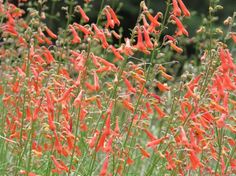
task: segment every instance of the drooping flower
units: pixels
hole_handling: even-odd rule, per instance
[[[95,32],[95,33],[94,37],[102,42],[102,47],[105,49],[109,47],[109,45],[106,39],[106,37],[103,31],[98,28],[95,24],[90,25],[92,26]]]
[[[57,35],[55,34],[46,26],[45,29],[47,33],[51,38],[56,39],[57,39]]]
[[[58,161],[53,154],[52,156],[51,154],[51,158],[56,168],[57,169],[68,172],[69,168],[61,161]]]
[[[183,51],[183,49],[177,46],[175,43],[171,42],[170,43],[170,47],[178,53],[180,53],[180,55]]]
[[[133,93],[136,93],[136,90],[132,85],[128,79],[124,76],[123,75],[123,79],[125,83],[128,90],[129,91]]]
[[[43,54],[46,59],[47,64],[50,64],[55,61],[54,57],[53,56],[49,50],[45,47],[43,47],[44,53]]]
[[[236,33],[231,33],[230,35],[234,43],[236,43]]]
[[[90,21],[89,20],[89,18],[81,7],[81,6],[78,5],[77,7],[81,15],[83,20],[86,22]]]
[[[66,100],[68,98],[69,98],[70,93],[74,90],[74,87],[71,87],[67,89],[60,98],[57,99],[56,102],[62,102]]]
[[[189,155],[190,160],[191,164],[193,170],[196,170],[198,168],[203,166],[203,165],[198,158],[193,150],[190,150]]]
[[[161,70],[160,72],[162,76],[163,77],[167,79],[168,80],[173,80],[173,77],[165,72]]]
[[[139,149],[143,157],[148,158],[150,157],[150,155],[144,148],[139,145],[136,146],[139,148]]]
[[[123,50],[124,53],[129,56],[131,55],[132,56],[134,54],[133,49],[132,45],[131,47],[130,39],[129,38],[125,38],[125,44]]]
[[[105,8],[104,10],[107,20],[107,22],[105,26],[106,28],[110,28],[109,27],[113,29],[115,25],[114,21],[111,16],[110,11],[109,13],[108,9]]]
[[[145,42],[145,45],[148,47],[146,48],[153,49],[153,44],[150,38],[149,33],[146,29],[145,27],[142,28],[143,30]]]
[[[157,16],[156,18],[151,15],[150,12],[146,11],[148,12],[145,12],[145,13],[147,16],[149,20],[152,24],[155,28],[156,27],[160,26],[160,24],[157,20]]]
[[[172,0],[173,10],[173,14],[176,16],[180,16],[181,15],[181,11],[178,5],[177,0]]]
[[[166,115],[160,107],[155,104],[153,104],[153,106],[156,111],[160,117],[161,118],[165,117],[165,115]]]
[[[137,31],[138,35],[137,44],[135,46],[138,50],[146,54],[150,54],[150,51],[148,51],[145,45],[144,45],[142,33],[141,27],[137,27]]]
[[[120,22],[116,15],[114,11],[110,6],[106,6],[106,7],[110,13],[112,18],[114,21],[114,23],[118,25],[119,27],[120,23]]]
[[[97,91],[100,89],[99,80],[98,76],[94,70],[93,74],[94,78],[94,89]]]
[[[80,106],[82,102],[82,98],[84,93],[84,90],[81,90],[77,97],[75,99],[73,103],[73,104],[75,107],[79,107]]]
[[[73,44],[80,43],[81,41],[81,40],[74,27],[72,26],[74,25],[69,25],[69,29],[71,32],[73,36],[72,43]]]
[[[106,176],[107,174],[108,167],[109,161],[109,155],[107,155],[102,167],[102,168],[99,175],[102,176]]]
[[[147,147],[154,147],[158,145],[164,141],[165,140],[169,138],[170,137],[166,136],[159,139],[156,139],[147,143]]]
[[[153,141],[157,139],[151,132],[144,128],[143,130],[151,141]]]
[[[190,12],[189,11],[186,7],[182,0],[178,0],[178,2],[182,11],[185,17],[186,16],[190,16]]]
[[[189,35],[187,30],[185,28],[181,22],[176,16],[172,15],[171,17],[175,22],[178,28],[178,30],[176,34],[177,36],[180,35],[184,34],[184,35],[188,36]]]
[[[85,37],[85,39],[88,35],[92,34],[92,30],[91,32],[90,28],[88,28],[77,23],[73,23],[73,26],[78,30],[84,33]]]
[[[176,165],[173,159],[173,155],[171,155],[167,150],[165,154],[168,164],[166,167],[168,170],[172,170],[172,169],[176,168]]]
[[[188,146],[189,142],[188,143],[188,139],[185,132],[184,128],[181,126],[180,128],[180,132],[179,136],[182,144],[186,146]]]
[[[165,92],[165,91],[169,91],[170,89],[171,88],[166,85],[168,84],[162,84],[162,83],[158,81],[157,80],[156,85],[160,91]]]
[[[131,102],[130,103],[127,99],[123,99],[122,103],[123,101],[123,106],[127,109],[131,111],[133,113],[135,109],[134,108],[134,107]]]
[[[125,60],[124,59],[122,55],[121,55],[119,50],[117,49],[112,45],[109,46],[111,47],[109,47],[115,56],[115,60],[114,61],[120,60],[121,61]]]

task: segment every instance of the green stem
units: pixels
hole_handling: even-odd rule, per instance
[[[27,176],[29,174],[31,166],[32,154],[32,146],[33,140],[34,126],[34,122],[32,119],[31,124],[30,139],[29,138],[30,143],[29,154],[28,158],[27,171]]]
[[[69,3],[68,19],[66,25],[66,29],[70,23],[72,19],[72,15],[73,11],[74,0],[69,0],[68,4]]]
[[[48,161],[47,165],[46,176],[50,176],[51,174],[51,166],[52,164],[50,156],[53,155],[54,147],[54,145],[53,145],[55,141],[55,139],[53,139],[52,143],[52,147],[50,153],[48,155]]]
[[[217,163],[215,169],[215,175],[217,173],[221,159],[222,151],[223,142],[224,130],[223,129],[219,129],[219,132],[216,128],[216,132],[218,147],[219,147],[218,156]],[[221,171],[220,174],[221,176]]]
[[[99,11],[98,16],[96,23],[98,26],[102,13],[101,14],[102,11],[102,7],[103,9],[104,3],[106,1],[102,0]]]
[[[74,145],[72,152],[70,162],[69,168],[68,175],[69,176],[71,171],[73,160],[75,152],[75,148],[77,141],[78,132],[80,119],[81,105],[80,105],[78,110],[78,114],[77,116],[75,130],[76,130],[75,133],[75,137],[73,147]],[[85,65],[85,68],[88,62],[86,61],[88,61],[91,50],[91,42],[89,42],[88,45],[86,60]],[[85,78],[83,79],[82,80],[81,85],[84,85]],[[79,92],[79,88],[77,93],[78,94]]]
[[[231,152],[226,163],[226,165],[225,172],[223,173],[227,174],[228,166],[229,168],[230,161],[233,157],[235,153],[236,149],[236,144],[231,151]],[[235,142],[236,138],[234,138],[234,140]]]
[[[56,13],[54,13],[56,2],[56,0],[53,0],[52,3],[51,12],[50,10],[50,15],[54,15]],[[53,28],[54,23],[53,25],[53,19],[51,16],[49,23],[51,28],[52,26]]]
[[[23,144],[23,138],[22,140],[23,136],[24,122],[26,115],[25,107],[26,102],[27,82],[29,77],[30,71],[30,49],[31,45],[29,45],[28,50],[28,57],[26,63],[27,61],[26,66],[26,76],[24,80],[23,95],[22,112],[23,112],[22,115],[21,120],[20,137],[20,143],[19,143],[22,148]],[[17,162],[17,166],[15,174],[17,175],[18,169],[20,167],[22,159],[23,156],[19,155]],[[28,141],[27,141],[25,147],[24,145],[22,153],[23,155],[25,151],[27,146]]]
[[[80,117],[81,107],[80,105],[78,112],[76,123],[75,129],[76,127],[75,131],[76,129],[75,134],[75,136],[73,148],[70,161],[68,175],[69,176],[71,171],[73,160],[75,151],[75,147],[77,142],[77,138],[79,125],[80,119],[79,121]]]
[[[212,33],[213,35],[212,22],[212,13],[209,9],[209,18],[208,16],[209,20],[209,44],[208,48],[210,63],[208,65],[207,69],[203,82],[201,86],[200,97],[204,96],[206,92],[207,89],[208,79],[210,75],[210,71],[213,61],[212,54],[212,50],[211,52],[212,48],[213,38]],[[209,5],[211,8],[212,4],[212,0],[210,0],[210,3]]]
[[[142,97],[143,93],[146,83],[145,83],[142,88],[141,92],[138,98],[135,108],[134,114],[127,133],[124,144],[122,148],[125,148],[128,138],[128,134],[130,133],[133,123],[133,118],[134,118],[138,108],[140,101]],[[160,36],[160,35],[163,31],[165,28],[167,21],[167,16],[169,11],[170,1],[171,0],[168,0],[167,3],[166,11],[165,12],[162,25],[161,27],[160,34],[155,37],[157,42],[158,40],[159,42]],[[154,63],[155,53],[156,49],[155,48],[152,52],[151,60],[150,61],[151,65],[148,67],[147,71],[146,80],[149,81],[149,79],[151,71],[151,67],[152,67]],[[135,143],[134,142],[133,140],[137,140],[132,136],[131,140],[131,144]],[[125,172],[125,165],[126,167],[125,163],[127,162],[124,162],[124,166],[123,173]],[[131,156],[132,158],[133,150],[132,152]],[[128,169],[129,171],[129,168]]]
[[[127,62],[127,57],[125,57],[125,59],[122,64],[121,68],[118,74],[118,81],[113,90],[111,94],[108,102],[107,105],[106,109],[108,108],[110,103],[114,98],[117,94],[117,90],[120,82],[121,81],[121,77],[124,70],[125,66]],[[96,155],[96,150],[95,152],[94,150],[92,158],[93,156],[93,158],[90,163],[89,166],[89,174],[87,175],[91,175],[93,171],[94,163],[95,165]],[[97,120],[96,125],[94,129],[96,130],[101,119],[104,113],[102,112],[99,117],[98,122]],[[98,139],[96,143],[95,147],[95,149],[98,144],[99,140],[101,136],[101,132],[98,137]],[[106,116],[103,122],[102,127],[103,127],[107,118],[107,116]]]
[[[132,125],[133,127],[134,118],[137,112],[138,108],[139,105],[142,98],[143,94],[146,84],[145,82],[144,84],[139,95],[137,102],[135,106],[135,108],[130,124],[128,128],[127,134],[126,135],[125,140],[122,147],[122,152],[120,153],[123,153],[123,149],[125,149],[128,139],[129,135],[131,131]],[[151,58],[151,64],[148,68],[146,78],[146,80],[150,80],[149,79],[151,68],[153,65],[153,61],[155,57],[154,58],[155,54],[155,50],[153,50]],[[133,138],[134,134],[131,139],[131,146],[134,142],[135,138],[134,137]],[[124,175],[126,167],[126,162],[124,162],[124,166],[123,173]],[[132,153],[131,156],[132,158]]]

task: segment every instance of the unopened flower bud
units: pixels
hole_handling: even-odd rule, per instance
[[[221,30],[223,29],[217,28],[216,29],[216,33],[223,35],[225,33]]]
[[[209,7],[209,12],[214,12],[214,11],[213,7]]]
[[[222,10],[223,8],[224,7],[220,5],[216,5],[215,8],[215,10]]]
[[[44,19],[46,19],[46,16],[44,12],[41,13],[41,18]]]
[[[197,33],[204,33],[206,31],[205,27],[201,26],[203,27],[200,27],[197,31]]]
[[[148,9],[145,3],[145,1],[141,1],[140,6],[143,10],[144,11],[148,11]]]
[[[228,17],[225,21],[224,19],[224,25],[231,25],[232,23],[232,17]]]

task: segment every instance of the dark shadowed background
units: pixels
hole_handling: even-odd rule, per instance
[[[108,4],[115,9],[118,9],[118,14],[124,31],[123,33],[124,37],[129,35],[129,29],[133,27],[139,12],[139,5],[142,0],[104,0],[104,4]],[[193,13],[191,19],[184,20],[190,34],[190,36],[194,34],[196,30],[202,22],[201,20],[203,15],[207,15],[208,11],[209,3],[210,0],[183,0],[188,9]],[[65,12],[60,8],[67,5],[65,4],[68,3],[72,0],[49,0],[45,3],[48,7],[46,10],[48,18],[51,19],[46,21],[51,28],[55,31],[60,27],[64,27],[66,25],[66,21]],[[219,4],[223,6],[224,10],[219,11],[218,14],[219,19],[217,23],[222,23],[224,19],[228,17],[228,16],[232,16],[233,12],[236,11],[236,0],[220,0]],[[147,0],[147,5],[155,12],[159,11],[164,12],[165,10],[165,6],[166,0]],[[95,22],[99,11],[102,0],[92,0],[90,4],[93,6],[92,11],[87,13],[90,18],[90,22]],[[72,21],[79,21],[80,17],[75,15]],[[83,0],[76,0],[83,7],[84,1]],[[18,0],[8,0],[16,4],[17,4]],[[34,3],[38,0],[29,0],[30,3]],[[56,17],[55,14],[61,14]],[[36,8],[40,8],[38,5]]]

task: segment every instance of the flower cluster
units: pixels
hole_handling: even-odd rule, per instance
[[[162,57],[162,50],[172,49],[178,56],[185,50],[178,45],[178,40],[190,36],[181,19],[191,16],[182,0],[167,0],[167,8],[165,14],[159,12],[155,13],[142,1],[140,5],[140,13],[129,37],[125,38],[123,43],[115,45],[113,41],[121,39],[122,35],[117,31],[121,24],[115,10],[111,6],[102,4],[97,22],[92,24],[87,14],[90,1],[86,0],[83,5],[75,5],[75,10],[80,16],[80,22],[71,22],[56,34],[44,23],[45,17],[43,13],[31,8],[26,11],[8,2],[0,1],[1,35],[2,40],[0,44],[0,106],[1,117],[0,138],[1,144],[0,159],[4,166],[0,166],[0,170],[9,175],[49,175],[53,173],[63,175],[129,175],[133,174],[150,175],[166,174],[177,175],[195,174],[206,175],[231,175],[236,173],[235,144],[236,74],[236,67],[229,49],[223,42],[211,43],[201,58],[205,70],[200,72],[185,82],[175,83],[175,79],[168,71],[164,63],[160,63],[157,58]],[[164,29],[173,24],[177,28],[173,34],[166,34]],[[230,31],[229,37],[235,42],[236,38],[234,33]]]

